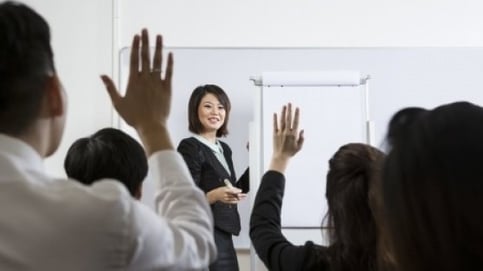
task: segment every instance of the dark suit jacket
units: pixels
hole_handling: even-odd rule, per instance
[[[220,141],[223,149],[223,153],[228,164],[230,171],[229,173],[218,160],[211,149],[194,137],[182,139],[177,149],[181,154],[186,162],[193,178],[196,184],[206,193],[221,186],[225,186],[224,179],[229,179],[233,186],[239,187],[243,193],[247,193],[249,189],[249,173],[248,168],[244,173],[241,178],[237,181],[232,159],[232,152],[229,146],[225,143]],[[238,236],[240,230],[240,218],[237,209],[237,205],[227,204],[220,202],[216,202],[211,205],[214,218],[215,227],[219,229]]]

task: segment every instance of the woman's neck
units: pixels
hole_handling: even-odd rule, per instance
[[[208,132],[200,133],[199,135],[207,140],[212,143],[216,143],[216,131],[214,132]]]

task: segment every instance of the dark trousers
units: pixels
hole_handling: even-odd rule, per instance
[[[214,237],[216,245],[218,252],[218,256],[215,262],[210,265],[209,270],[212,271],[239,271],[238,261],[232,238],[232,234],[215,228],[214,233]]]

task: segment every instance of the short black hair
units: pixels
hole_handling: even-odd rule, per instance
[[[50,31],[47,22],[37,13],[26,5],[14,2],[8,1],[0,4],[0,132],[12,135],[18,135],[22,133],[32,124],[39,112],[44,92],[44,88],[48,78],[55,73],[53,54],[50,43]]]
[[[146,155],[141,145],[133,138],[120,130],[112,128],[104,128],[89,137],[78,139],[69,149],[64,164],[65,171],[69,178],[75,179],[85,184],[91,184],[99,179],[110,178],[119,180],[125,185],[134,197],[147,174],[148,168]]]
[[[218,137],[226,136],[228,134],[228,130],[227,125],[228,125],[229,115],[231,108],[231,104],[229,99],[227,95],[221,87],[211,84],[199,86],[193,90],[189,102],[188,106],[188,110],[189,130],[194,133],[197,134],[201,133],[203,129],[203,125],[200,121],[198,113],[198,108],[200,104],[202,99],[206,94],[210,93],[214,95],[224,107],[226,113],[224,122],[222,126],[217,130],[216,135]]]

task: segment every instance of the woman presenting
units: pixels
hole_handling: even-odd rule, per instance
[[[232,235],[238,235],[240,231],[240,219],[237,208],[237,203],[246,197],[249,187],[248,168],[237,182],[232,159],[232,151],[226,143],[222,142],[219,138],[228,135],[227,127],[231,105],[228,96],[218,85],[206,85],[195,88],[190,98],[188,107],[189,129],[194,135],[181,141],[178,148],[185,160],[196,184],[204,191],[212,209],[215,226],[214,235],[218,253],[218,259],[210,265],[210,271],[235,271],[239,270],[237,258],[232,239]]]

